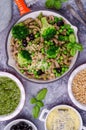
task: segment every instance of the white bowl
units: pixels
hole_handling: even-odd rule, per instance
[[[36,126],[31,122],[28,120],[22,119],[18,119],[16,120],[15,120],[9,123],[4,129],[5,130],[10,130],[11,127],[16,124],[22,121],[26,122],[26,123],[31,125],[33,128],[33,130],[37,130]]]
[[[15,81],[18,86],[20,90],[21,95],[19,104],[18,105],[14,112],[11,113],[7,115],[3,115],[1,116],[0,114],[0,121],[3,121],[11,119],[17,115],[19,112],[20,114],[20,112],[22,109],[24,105],[25,99],[25,93],[24,88],[21,82],[13,75],[7,72],[0,72],[0,77],[6,77],[10,78],[14,81]]]
[[[44,81],[44,80],[30,79],[25,76],[21,73],[20,72],[16,66],[16,64],[15,60],[14,60],[12,55],[11,52],[11,48],[10,43],[12,35],[11,30],[10,31],[7,41],[7,49],[8,59],[7,64],[12,67],[20,74],[25,78],[31,81],[39,83],[46,83],[54,81],[61,78],[69,72],[74,65],[78,56],[78,51],[76,54],[73,58],[73,59],[69,67],[68,71],[65,72],[61,77],[50,80],[48,80]],[[77,33],[78,31],[77,27],[73,26],[68,20],[61,15],[52,11],[45,10],[41,10],[39,11],[35,11],[25,15],[19,19],[16,23],[16,24],[25,20],[28,18],[36,18],[40,13],[44,13],[42,14],[47,16],[51,15],[59,17],[62,17],[66,22],[67,23],[71,25],[71,26],[74,30],[76,38],[76,41],[79,42],[78,39]]]
[[[86,111],[86,105],[82,104],[76,100],[73,94],[72,89],[72,83],[73,79],[77,73],[79,73],[81,70],[86,69],[86,64],[82,64],[84,65],[81,65],[73,71],[71,75],[70,76],[68,83],[68,93],[72,101],[75,105],[81,109]]]
[[[83,130],[81,129],[86,130],[86,127],[84,125],[83,127],[83,122],[81,116],[77,110],[72,107],[68,105],[58,105],[54,107],[50,110],[46,109],[44,109],[40,115],[39,120],[44,122],[45,130],[47,130],[47,124],[46,126],[48,116],[49,116],[52,111],[56,109],[61,108],[61,109],[64,108],[69,108],[74,111],[75,111],[80,121],[80,126],[79,130]]]

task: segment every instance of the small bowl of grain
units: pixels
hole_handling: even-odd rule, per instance
[[[81,109],[86,111],[86,64],[82,64],[84,65],[81,65],[73,71],[69,79],[68,84],[68,92],[71,99],[74,104]]]

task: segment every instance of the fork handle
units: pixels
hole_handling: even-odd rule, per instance
[[[26,5],[24,0],[14,0],[20,12],[20,15],[23,15],[31,11],[30,8],[26,7],[28,6]]]

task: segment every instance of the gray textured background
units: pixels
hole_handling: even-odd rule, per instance
[[[68,90],[67,92],[68,85],[67,87],[68,79],[70,75],[73,70],[74,69],[78,66],[86,62],[86,27],[84,26],[80,23],[74,18],[72,16],[67,10],[66,8],[66,4],[69,3],[79,12],[73,0],[69,0],[68,2],[64,4],[62,8],[59,12],[67,18],[73,24],[78,27],[79,31],[78,32],[79,39],[82,44],[83,44],[84,48],[83,52],[80,53],[76,63],[74,67],[73,68],[70,73],[69,73],[64,77],[58,81],[52,83],[46,84],[41,84],[33,83],[22,78],[16,71],[11,68],[7,66],[6,61],[7,61],[6,48],[6,41],[8,33],[13,24],[17,20],[20,18],[19,12],[18,12],[17,8],[13,2],[13,14],[12,19],[9,25],[4,31],[0,33],[0,70],[7,71],[13,73],[15,75],[23,82],[26,93],[26,100],[25,105],[23,109],[19,115],[18,115],[13,119],[8,121],[2,122],[0,122],[0,130],[3,130],[6,125],[11,121],[15,119],[17,119],[22,118],[27,119],[33,122],[37,126],[38,130],[44,130],[44,123],[40,121],[37,119],[33,119],[32,115],[31,114],[31,110],[33,106],[29,103],[29,99],[34,95],[41,89],[45,87],[49,88],[48,89],[48,93],[46,98],[44,102],[45,102],[45,107],[42,109],[46,108],[50,109],[54,106],[60,104],[67,104],[72,106],[77,109],[80,113],[82,117],[84,125],[86,126],[86,112],[79,109],[72,103],[68,95]],[[38,0],[41,2],[37,2],[34,6],[30,7],[32,8],[32,10],[40,9],[44,9],[44,0]],[[82,0],[85,6],[85,10],[86,8],[86,0]],[[6,19],[7,21],[7,18]]]

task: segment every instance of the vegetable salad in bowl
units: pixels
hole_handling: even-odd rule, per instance
[[[42,81],[52,80],[57,79],[64,75],[65,73],[69,71],[71,65],[73,60],[77,53],[77,51],[81,51],[83,49],[82,45],[78,43],[77,37],[75,33],[74,26],[71,25],[65,18],[60,16],[55,13],[51,13],[51,11],[37,11],[39,12],[35,14],[38,16],[32,17],[25,17],[24,19],[22,18],[18,23],[14,25],[10,33],[11,33],[11,35],[9,39],[8,37],[8,42],[10,42],[10,48],[11,54],[14,61],[15,61],[16,69],[25,77],[29,79],[34,79]],[[45,12],[49,12],[49,15],[45,15],[48,14],[43,12]],[[9,54],[9,46],[8,48],[8,56]]]

